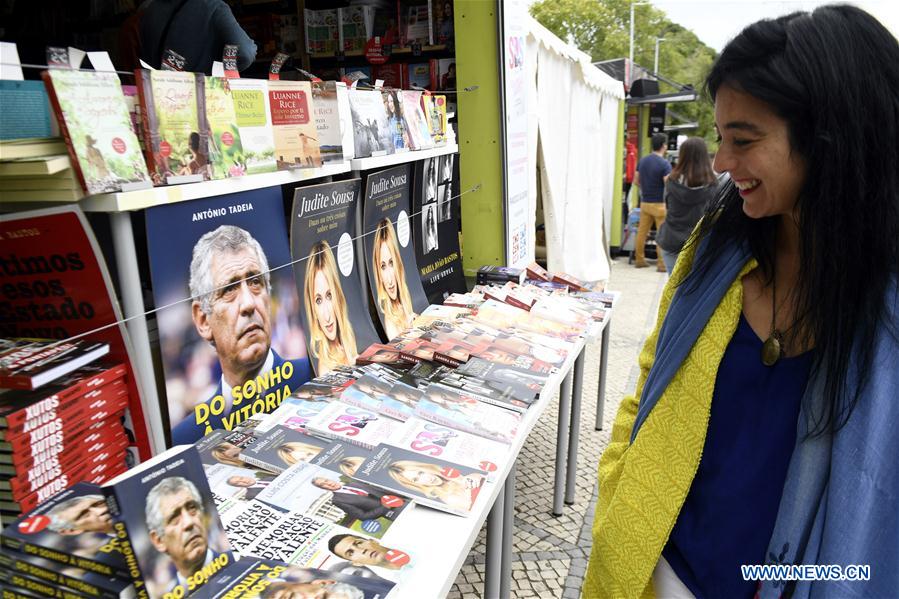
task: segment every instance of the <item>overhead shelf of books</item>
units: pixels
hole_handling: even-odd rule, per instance
[[[322,165],[322,167],[273,172],[216,180],[131,191],[102,194],[87,197],[81,202],[82,210],[98,212],[113,212],[138,210],[155,206],[264,188],[311,180],[350,172],[350,162],[344,162],[339,164]]]
[[[450,144],[449,143],[443,146],[426,150],[402,152],[386,155],[355,159],[350,160],[352,170],[357,171],[377,169],[436,157],[449,154],[454,154],[458,152],[458,145],[454,143]]]

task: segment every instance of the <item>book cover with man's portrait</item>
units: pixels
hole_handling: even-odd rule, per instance
[[[231,430],[249,419],[270,412],[311,377],[299,314],[300,306],[292,268],[286,267],[291,261],[280,189],[270,188],[150,208],[146,214],[150,268],[159,334],[172,444],[192,443],[213,429]]]

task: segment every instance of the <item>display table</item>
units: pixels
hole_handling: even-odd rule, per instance
[[[509,597],[510,588],[516,463],[524,443],[551,401],[553,388],[559,388],[559,412],[553,508],[554,513],[561,513],[562,494],[573,503],[577,457],[584,355],[586,344],[601,336],[605,341],[611,315],[602,323],[598,323],[585,337],[580,339],[564,363],[549,379],[539,400],[526,412],[517,436],[510,447],[510,459],[498,470],[496,479],[483,488],[469,517],[456,516],[417,505],[415,509],[392,529],[387,546],[411,549],[415,565],[390,598],[414,599],[445,596],[451,588],[485,521],[489,519],[488,524],[484,598]],[[607,361],[607,340],[601,358],[602,365]]]

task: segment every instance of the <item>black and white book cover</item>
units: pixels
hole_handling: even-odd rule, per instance
[[[279,561],[246,558],[230,566],[219,574],[207,587],[206,592],[211,599],[258,599],[277,597],[301,599],[305,598],[362,599],[385,599],[395,584],[382,579],[290,565]]]
[[[461,210],[457,178],[454,174],[455,155],[450,154],[418,161],[414,165],[415,178],[413,197],[414,227],[418,234],[415,239],[415,249],[421,282],[430,302],[435,304],[441,303],[449,294],[466,291],[459,241]]]
[[[465,516],[470,515],[475,502],[489,474],[482,470],[387,444],[380,444],[373,452],[372,457],[360,466],[356,475],[356,479],[393,491],[406,494],[422,504],[442,511]]]
[[[393,154],[395,150],[393,138],[389,128],[387,111],[380,91],[353,88],[348,90],[349,100],[351,111],[354,135],[355,158]]]
[[[365,305],[359,269],[365,268],[356,252],[356,228],[355,217],[360,195],[360,180],[351,180],[297,188],[294,197],[290,236],[294,270],[300,297],[300,314],[305,332],[309,356],[316,374],[320,376],[339,366],[353,365],[359,352],[378,340],[368,309]]]
[[[365,200],[363,214],[364,245],[370,290],[387,339],[391,339],[410,326],[415,316],[428,307],[429,303],[420,281],[413,243],[414,232],[411,217],[411,170],[408,164],[368,174],[365,183]]]
[[[424,396],[422,391],[410,385],[398,380],[383,397],[381,402],[380,411],[385,414],[401,421],[405,421],[411,417],[414,413],[417,402]]]
[[[323,409],[334,396],[328,395],[311,395],[304,398],[292,396],[283,401],[281,405],[273,412],[267,415],[255,428],[255,432],[260,435],[276,426],[282,426],[299,431],[305,430],[306,423]],[[313,389],[317,392],[331,392],[331,386],[312,386],[310,382],[301,387],[300,391]]]
[[[174,447],[103,485],[109,511],[113,518],[116,535],[129,541],[135,561],[131,572],[139,572],[151,597],[188,595],[198,591],[214,574],[235,560],[223,527],[196,448],[192,446]]]

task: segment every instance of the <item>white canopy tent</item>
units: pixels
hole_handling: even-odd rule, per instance
[[[593,66],[590,56],[564,42],[532,18],[528,17],[527,55],[529,70],[529,155],[540,174],[540,188],[545,220],[548,270],[568,273],[586,280],[607,279],[609,275],[607,244],[613,199],[619,112],[619,103],[624,101],[623,84]],[[536,197],[533,197],[531,214],[536,214]]]

